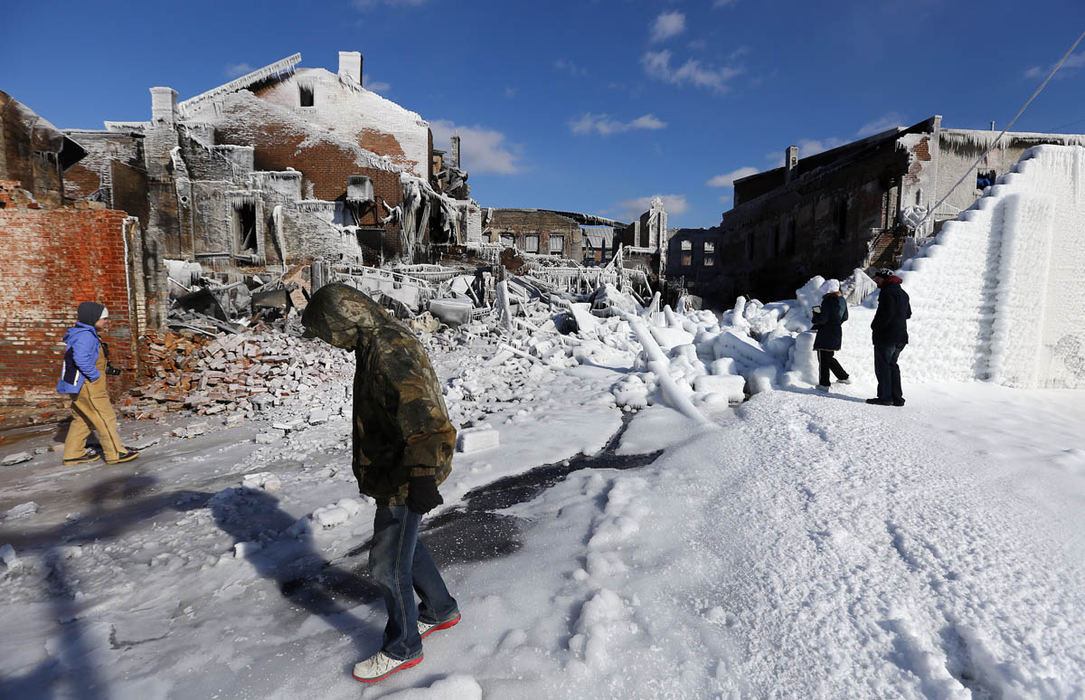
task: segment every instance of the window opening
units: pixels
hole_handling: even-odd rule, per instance
[[[687,239],[680,242],[682,252],[683,251],[692,251],[692,241]]]
[[[688,267],[692,265],[692,253],[682,253],[681,258],[681,266]]]
[[[539,247],[539,235],[527,235],[525,238],[525,251],[531,253],[538,253],[540,248]]]
[[[314,106],[314,92],[312,87],[299,86],[299,90],[300,106],[305,107],[310,107]]]
[[[981,190],[985,189],[987,187],[992,186],[996,183],[997,173],[993,170],[989,170],[985,171],[977,171],[977,178],[976,189]]]
[[[705,241],[703,245],[705,245],[703,249],[704,253],[715,253],[715,242],[711,241]]]
[[[564,235],[551,234],[549,237],[549,252],[553,255],[561,255],[564,251]]]
[[[238,237],[238,252],[242,254],[254,254],[258,253],[255,204],[243,203],[234,207],[234,220]]]
[[[510,233],[504,233],[500,235],[500,244],[507,248],[511,248],[515,247],[515,236]]]
[[[711,267],[715,265],[715,258],[714,254],[708,254],[703,257],[703,267]]]

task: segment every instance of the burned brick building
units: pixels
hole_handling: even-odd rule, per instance
[[[362,54],[340,51],[338,71],[300,67],[299,53],[181,102],[170,87],[152,87],[150,122],[107,122],[105,131],[68,131],[90,154],[68,180],[70,195],[101,200],[139,216],[156,256],[192,260],[216,271],[279,270],[320,257],[378,264],[393,259],[409,262],[425,259],[430,246],[463,242],[481,227],[481,209],[470,199],[466,173],[459,168],[458,157],[446,162],[442,152],[434,150],[428,124],[420,116],[362,87]]]
[[[518,249],[529,254],[550,255],[578,261],[583,258],[583,241],[580,226],[573,218],[553,211],[533,209],[488,208],[483,233],[484,241]]]
[[[1005,133],[972,172],[972,164],[997,141],[998,131],[945,129],[937,115],[906,128],[896,128],[799,160],[797,147],[788,147],[784,166],[734,181],[734,208],[724,213],[720,225],[707,229],[681,229],[669,242],[667,277],[682,280],[688,290],[720,306],[730,305],[738,294],[767,300],[793,297],[795,290],[814,275],[843,278],[856,268],[900,265],[903,256],[974,202],[984,188],[1009,171],[1026,149],[1042,144],[1085,145],[1085,136],[1018,132]],[[965,180],[946,197],[962,176]]]
[[[621,231],[621,241],[623,248],[623,263],[626,268],[643,270],[653,285],[663,276],[666,269],[668,238],[668,217],[661,198],[653,197],[649,209]]]
[[[20,418],[27,409],[43,411],[60,408],[64,402],[54,391],[64,350],[63,331],[74,323],[78,303],[94,299],[110,309],[111,325],[102,338],[110,344],[111,360],[119,367],[131,369],[135,363],[137,339],[146,319],[138,220],[125,212],[107,208],[102,202],[73,201],[65,195],[67,173],[84,157],[84,150],[64,133],[4,92],[0,92],[0,249],[4,252],[5,271],[0,277],[0,416],[6,421]],[[113,391],[120,391],[135,375],[127,373],[110,384]]]

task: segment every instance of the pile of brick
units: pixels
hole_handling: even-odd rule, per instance
[[[329,380],[349,378],[353,371],[351,357],[345,351],[272,329],[209,337],[171,332],[150,333],[142,339],[140,350],[142,363],[151,382],[131,390],[120,404],[121,411],[135,418],[157,419],[167,411],[187,410],[197,415],[208,416],[222,413],[249,417],[286,402],[290,397],[315,390]]]

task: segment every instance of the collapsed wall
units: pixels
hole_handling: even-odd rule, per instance
[[[1085,264],[1085,146],[1039,146],[1026,152],[1019,163],[957,220],[945,224],[937,237],[905,265],[901,275],[914,312],[909,324],[910,343],[899,361],[906,382],[991,381],[1018,388],[1085,388],[1085,297],[1081,292],[1080,273]],[[845,367],[867,381],[874,381],[869,327],[877,295],[864,307],[851,307],[840,358]]]

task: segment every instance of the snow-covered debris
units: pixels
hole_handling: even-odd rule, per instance
[[[324,528],[331,528],[345,523],[362,511],[362,507],[358,500],[350,498],[345,498],[332,505],[325,506],[312,511],[312,521]]]
[[[30,452],[22,451],[5,456],[3,459],[0,459],[0,466],[9,466],[32,460],[33,456]]]
[[[278,476],[270,472],[258,472],[244,475],[242,482],[243,487],[253,489],[262,489],[268,491],[278,491],[281,487],[281,481]]]
[[[457,451],[466,454],[476,453],[500,446],[500,435],[490,424],[477,427],[460,429],[457,436]]]
[[[32,500],[15,506],[11,508],[4,513],[4,520],[11,520],[30,517],[36,514],[40,509],[38,504]]]
[[[185,408],[199,415],[230,414],[236,412],[250,418],[284,403],[287,399],[329,382],[341,382],[353,372],[353,357],[347,352],[318,341],[303,339],[290,332],[269,328],[259,332],[248,331],[209,339],[201,336],[187,337],[172,333],[149,335],[143,342],[144,361],[157,378],[150,384],[131,390],[130,394],[139,399],[127,398],[119,405],[122,411],[132,417],[160,418],[163,408],[175,410]]]
[[[6,568],[10,569],[15,568],[19,565],[19,558],[13,546],[9,544],[6,544],[0,547],[0,562],[2,562]]]

